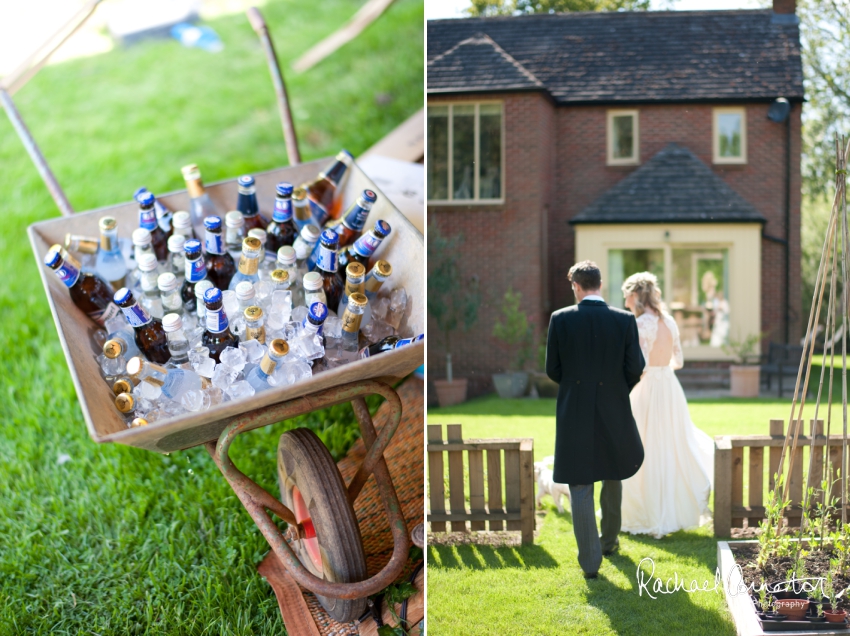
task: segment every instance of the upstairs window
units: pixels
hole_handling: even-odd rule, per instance
[[[736,107],[734,108],[714,108],[713,113],[713,160],[715,164],[746,164],[746,112],[744,107]]]
[[[634,165],[639,163],[639,143],[638,110],[610,110],[607,117],[607,134],[608,140],[607,161],[608,165]]]
[[[503,116],[501,103],[458,103],[428,106],[427,191],[429,203],[468,202],[500,202],[503,198]]]

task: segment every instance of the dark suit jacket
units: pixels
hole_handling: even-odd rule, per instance
[[[556,416],[556,439],[554,473],[554,482],[576,485],[605,480],[623,480],[635,474],[643,462],[644,451],[630,406],[629,391],[639,380],[645,364],[640,348],[636,320],[631,313],[611,307],[601,301],[585,300],[579,304],[559,310],[552,314],[549,325],[546,362],[546,374],[559,385]]]

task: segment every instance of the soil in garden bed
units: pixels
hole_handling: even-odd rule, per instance
[[[787,572],[792,567],[794,559],[793,554],[789,556],[774,556],[769,558],[763,570],[759,570],[756,565],[759,547],[758,543],[746,544],[736,544],[732,543],[729,547],[735,557],[736,563],[740,566],[745,584],[756,589],[760,586],[762,577],[771,588],[784,583],[788,581]],[[804,544],[803,550],[807,552],[803,559],[805,566],[807,577],[822,577],[825,581],[828,573],[830,558],[834,559],[839,557],[838,551],[830,546],[824,550],[818,549],[809,551],[808,546]],[[833,573],[833,588],[838,592],[850,586],[850,570],[843,575]],[[839,609],[850,611],[850,604],[845,593],[837,603]]]

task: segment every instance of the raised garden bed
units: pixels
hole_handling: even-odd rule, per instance
[[[786,573],[793,563],[793,556],[774,556],[769,559],[763,571],[758,570],[755,565],[759,544],[757,540],[718,541],[718,563],[726,600],[739,636],[756,636],[779,631],[789,634],[805,635],[850,634],[850,622],[845,618],[842,623],[819,622],[813,619],[816,614],[815,605],[810,602],[801,582],[787,586],[787,592],[777,592],[776,598],[799,598],[809,605],[802,619],[767,617],[759,614],[758,597],[750,590],[759,588],[763,576],[766,584],[776,591],[783,588],[779,585],[787,582]],[[836,557],[830,547],[827,551],[815,550],[808,553],[803,559],[809,577],[826,577],[830,557]],[[833,581],[836,590],[846,589],[850,584],[850,576],[835,575]],[[848,611],[850,604],[845,594],[836,604],[838,609]]]

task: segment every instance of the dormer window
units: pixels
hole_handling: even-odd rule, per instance
[[[635,165],[639,163],[639,143],[638,110],[609,110],[607,116],[607,135],[608,139],[607,160],[608,165]]]

